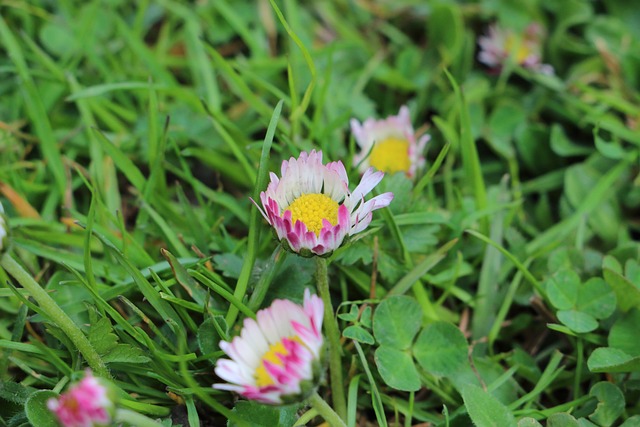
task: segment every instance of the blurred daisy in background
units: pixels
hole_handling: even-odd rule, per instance
[[[423,154],[424,148],[431,137],[425,134],[418,139],[412,126],[408,107],[402,106],[397,116],[390,116],[385,119],[378,120],[370,118],[361,123],[354,119],[350,120],[351,130],[360,149],[359,153],[354,156],[354,163],[362,173],[371,166],[380,171],[388,173],[405,172],[411,179],[415,176],[417,171],[424,165],[425,161]]]
[[[480,51],[477,59],[498,73],[507,60],[511,59],[517,64],[523,67],[546,74],[553,74],[553,67],[547,64],[542,64],[542,43],[544,36],[543,28],[537,23],[532,23],[525,29],[524,33],[519,34],[509,29],[505,29],[495,25],[491,25],[488,30],[488,35],[478,37],[478,43],[480,47]]]

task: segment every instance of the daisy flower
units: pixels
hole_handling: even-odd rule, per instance
[[[410,177],[414,177],[418,169],[424,165],[425,160],[422,154],[426,143],[430,140],[430,135],[423,135],[418,140],[412,126],[408,107],[402,106],[397,116],[390,116],[385,119],[377,120],[370,118],[366,120],[361,124],[356,119],[352,119],[350,123],[352,132],[361,150],[354,158],[354,164],[359,166],[361,173],[371,166],[381,171],[390,173],[403,172]]]
[[[85,377],[82,380],[71,387],[57,399],[53,398],[48,400],[47,405],[48,409],[53,412],[63,427],[94,427],[111,425],[111,414],[114,409],[114,404],[108,396],[108,391],[106,387],[102,385],[98,379],[92,375],[91,371],[87,370]]]
[[[291,158],[282,162],[280,178],[272,172],[267,189],[260,194],[262,208],[256,204],[262,215],[274,229],[279,240],[291,250],[304,256],[321,255],[328,255],[342,244],[346,237],[364,231],[372,219],[372,211],[388,206],[394,196],[390,191],[365,201],[364,197],[380,182],[384,174],[370,169],[365,172],[358,186],[350,193],[348,186],[349,182],[344,165],[340,161],[322,164],[322,152],[313,150],[309,153],[302,152],[298,158]]]
[[[517,34],[508,29],[503,29],[495,25],[491,25],[486,36],[479,37],[478,42],[480,49],[478,56],[478,60],[493,69],[499,71],[507,59],[512,57],[515,63],[523,67],[540,72],[544,74],[553,74],[553,69],[551,65],[546,64],[542,64],[541,53],[542,55],[542,41],[544,34],[542,27],[538,23],[533,23],[528,26],[523,34]]]
[[[229,383],[214,384],[213,388],[234,391],[249,399],[268,404],[280,404],[303,400],[313,392],[321,371],[320,367],[321,351],[323,344],[323,337],[321,333],[324,306],[321,299],[305,289],[303,307],[288,300],[276,299],[269,308],[258,311],[256,320],[246,317],[240,336],[236,336],[231,342],[220,341],[220,348],[232,359],[218,359],[214,373]]]

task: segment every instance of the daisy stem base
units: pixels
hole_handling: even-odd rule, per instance
[[[327,423],[332,427],[346,427],[346,425],[342,418],[337,414],[317,392],[314,392],[308,400],[310,404],[314,407]]]
[[[51,297],[13,257],[6,252],[0,259],[0,266],[22,286],[37,303],[45,316],[62,330],[73,343],[97,376],[111,378],[109,371],[104,362],[91,344],[86,336],[73,321],[60,307]]]
[[[320,257],[315,257],[316,263],[316,272],[317,288],[324,305],[324,319],[325,333],[328,339],[329,359],[330,376],[333,404],[336,411],[340,418],[345,419],[347,413],[345,395],[343,385],[343,380],[341,358],[341,353],[340,332],[339,328],[332,305],[328,281],[328,276],[327,259]]]

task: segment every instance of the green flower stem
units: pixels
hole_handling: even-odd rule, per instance
[[[114,420],[117,424],[123,422],[131,426],[142,427],[163,427],[163,424],[160,423],[134,411],[126,409],[117,409],[115,415]]]
[[[332,427],[346,427],[346,425],[342,418],[337,414],[317,392],[314,392],[308,399],[309,403],[313,406],[328,424]]]
[[[328,339],[329,361],[332,397],[335,410],[343,420],[346,420],[347,412],[342,372],[340,334],[339,328],[332,305],[328,281],[328,276],[327,259],[320,257],[315,257],[316,261],[316,272],[317,288],[324,305],[324,322],[325,334]]]
[[[18,281],[23,288],[29,292],[29,293],[38,304],[45,315],[62,330],[73,343],[86,360],[89,365],[97,376],[111,378],[109,371],[104,362],[91,344],[86,336],[72,320],[57,304],[50,296],[14,258],[6,252],[0,259],[0,265],[4,270]]]

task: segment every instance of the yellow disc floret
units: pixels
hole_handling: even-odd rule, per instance
[[[528,56],[532,53],[524,40],[518,40],[516,36],[512,34],[508,34],[506,38],[505,43],[505,50],[511,54],[515,54],[515,61],[518,65],[524,63]],[[515,52],[511,51],[515,50]]]
[[[279,342],[271,345],[266,353],[262,357],[260,364],[255,372],[256,386],[261,387],[272,385],[275,383],[273,379],[266,369],[265,364],[266,361],[276,365],[283,366],[283,362],[279,355],[285,357],[289,354],[281,340]],[[296,335],[288,338],[302,344],[302,342]]]
[[[285,210],[291,211],[292,217],[292,223],[294,224],[299,220],[305,224],[308,230],[314,232],[318,237],[323,226],[322,222],[324,218],[334,225],[338,224],[338,203],[329,197],[323,194],[303,194],[292,202]]]
[[[403,172],[408,172],[411,164],[408,151],[409,147],[409,142],[403,139],[395,138],[392,137],[376,143],[373,148],[369,157],[369,161],[370,165],[381,171],[388,173]]]

